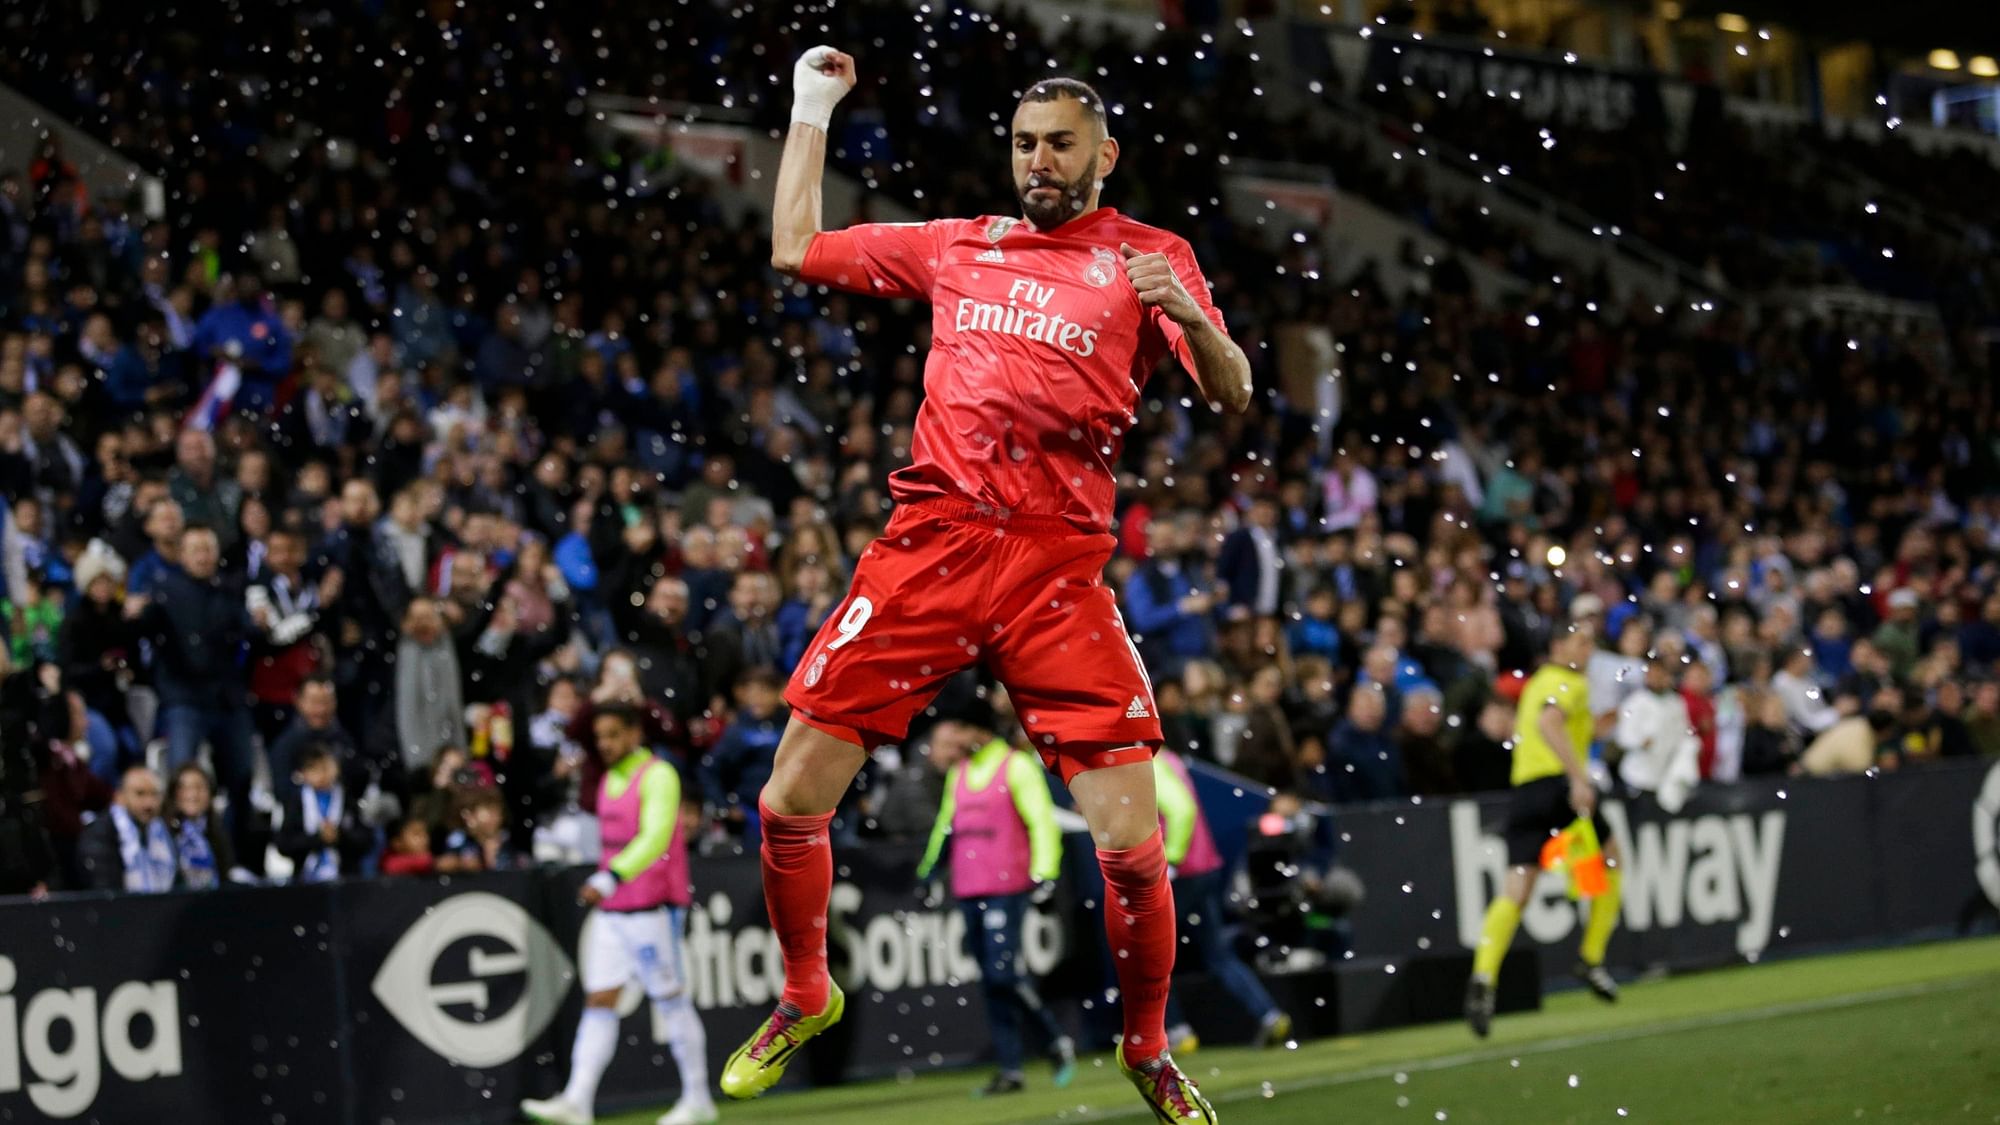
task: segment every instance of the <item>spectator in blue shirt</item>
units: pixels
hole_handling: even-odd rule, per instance
[[[1190,551],[1194,544],[1193,526],[1179,518],[1158,517],[1147,524],[1149,559],[1128,578],[1124,590],[1128,623],[1152,672],[1162,678],[1176,677],[1185,661],[1211,654],[1215,646],[1214,611],[1218,603],[1202,557]]]
[[[219,302],[197,321],[192,348],[198,358],[206,363],[227,358],[235,361],[242,369],[242,384],[233,404],[242,409],[261,410],[270,407],[275,386],[291,371],[293,342],[272,302],[268,300],[260,280],[251,272],[237,275],[233,300]]]
[[[758,796],[773,771],[776,750],[788,717],[781,698],[782,682],[776,671],[760,667],[743,675],[736,693],[740,710],[713,748],[701,760],[699,772],[705,801],[730,823],[741,826],[743,847],[754,850],[760,842]]]
[[[1294,656],[1320,655],[1337,664],[1340,656],[1341,638],[1335,620],[1338,608],[1335,593],[1330,586],[1317,586],[1307,595],[1301,617],[1290,624],[1287,630],[1287,641]]]

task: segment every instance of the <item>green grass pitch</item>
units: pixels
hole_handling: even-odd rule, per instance
[[[1552,997],[1540,1013],[1499,1017],[1491,1040],[1476,1041],[1461,1024],[1437,1025],[1301,1044],[1296,1050],[1204,1049],[1182,1060],[1212,1099],[1224,1125],[1415,1123],[1558,1125],[1571,1122],[1745,1123],[1910,1122],[2000,1122],[2000,937],[1738,967],[1635,984],[1614,1007],[1576,991]],[[971,1069],[723,1105],[723,1122],[812,1122],[824,1125],[969,1125],[1150,1120],[1106,1054],[1085,1059],[1075,1084],[1063,1092],[1046,1088],[1046,1071],[1030,1070],[1030,1092],[989,1103],[970,1096],[986,1072]],[[657,1111],[604,1119],[616,1125],[649,1125]]]

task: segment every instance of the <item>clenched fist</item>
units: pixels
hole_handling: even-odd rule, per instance
[[[808,49],[795,64],[793,121],[826,130],[834,107],[857,82],[855,62],[852,56],[822,44]]]
[[[1120,251],[1125,260],[1126,273],[1142,305],[1157,307],[1179,324],[1187,326],[1204,319],[1203,312],[1180,281],[1165,255],[1161,253],[1144,253],[1125,243],[1121,243]]]

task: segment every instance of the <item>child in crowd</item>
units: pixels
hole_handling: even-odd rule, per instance
[[[285,799],[282,822],[276,834],[276,849],[295,864],[294,881],[301,883],[331,882],[344,875],[361,874],[363,862],[374,847],[374,833],[361,822],[358,804],[340,783],[340,766],[336,755],[323,743],[311,743],[301,753],[294,767],[299,790]]]
[[[461,826],[450,834],[436,864],[438,872],[469,872],[511,869],[525,866],[524,857],[513,848],[505,824],[504,802],[499,790],[490,787],[468,790],[461,800],[458,819]]]
[[[396,826],[381,862],[381,870],[384,875],[396,876],[407,875],[414,876],[431,874],[436,870],[437,862],[431,851],[430,827],[422,817],[412,815],[402,819]]]

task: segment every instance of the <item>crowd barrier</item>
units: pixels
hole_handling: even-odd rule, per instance
[[[519,1098],[549,1094],[560,1084],[580,999],[572,958],[589,915],[574,901],[581,871],[526,872],[145,896],[77,896],[0,905],[0,1119],[121,1123],[148,1119],[169,1106],[180,1120],[346,1125],[508,1121]],[[1984,924],[2000,894],[2000,768],[1973,764],[1835,781],[1788,781],[1702,791],[1678,816],[1614,801],[1606,815],[1629,853],[1624,928],[1611,947],[1614,964],[1690,966],[1831,945],[1895,940]],[[843,1024],[812,1050],[788,1082],[821,1082],[972,1063],[987,1046],[957,910],[923,905],[911,895],[912,847],[877,846],[838,855],[832,910],[833,961],[853,999]],[[1497,834],[1504,796],[1352,808],[1340,813],[1341,859],[1365,880],[1368,896],[1351,921],[1356,966],[1430,955],[1463,958],[1502,866]],[[690,980],[716,1063],[769,1011],[782,979],[777,947],[766,921],[754,857],[698,860],[688,948]],[[1082,879],[1029,926],[1024,956],[1075,1020],[1103,1019],[1101,956],[1082,903],[1095,891]],[[672,1063],[641,996],[626,996],[623,1046],[602,1087],[605,1105],[663,1104],[675,1094]],[[1577,910],[1550,881],[1525,913],[1516,962],[1564,972],[1578,928]],[[1363,1027],[1386,1002],[1351,991],[1340,1004]],[[1248,797],[1205,780],[1204,797]],[[1387,1006],[1436,1014],[1420,997]],[[1216,819],[1242,826],[1242,809]]]

